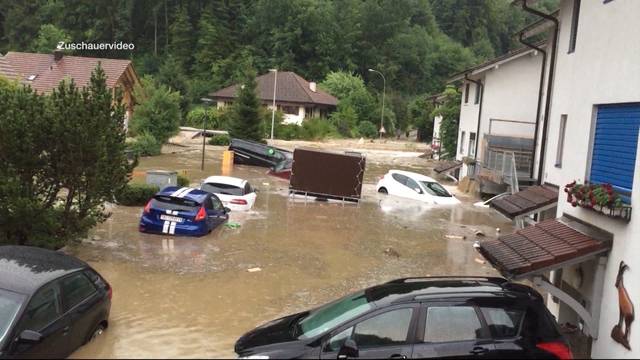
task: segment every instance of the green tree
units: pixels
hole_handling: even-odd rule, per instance
[[[189,15],[185,6],[179,6],[176,11],[176,17],[170,28],[169,48],[171,53],[182,66],[184,69],[188,69],[192,63],[193,47],[195,45],[193,36],[194,30],[190,20]]]
[[[460,107],[461,95],[459,91],[453,86],[447,86],[444,92],[442,93],[443,97],[442,104],[431,113],[431,117],[442,116],[442,121],[440,126],[441,144],[445,154],[450,158],[455,156],[457,148],[458,131]]]
[[[420,95],[408,103],[407,115],[409,118],[409,122],[414,126],[417,131],[417,137],[418,141],[429,142],[432,140],[433,132],[433,118],[431,115],[434,109],[433,101],[425,95]]]
[[[331,123],[337,130],[339,134],[345,137],[351,137],[354,135],[354,131],[358,122],[357,112],[349,105],[343,105],[339,105],[337,110],[330,115],[329,120]]]
[[[134,90],[134,95],[137,101],[130,124],[130,130],[135,134],[141,134],[147,132],[152,135],[161,143],[165,143],[170,137],[178,132],[181,119],[180,104],[180,94],[172,90],[165,85],[160,84],[152,78],[147,76],[141,79],[141,85]]]
[[[43,53],[51,53],[56,47],[59,42],[70,42],[70,37],[64,31],[51,24],[46,24],[41,26],[38,32],[38,36],[35,38],[31,44],[30,50],[34,52]]]
[[[173,55],[168,55],[160,67],[157,75],[155,78],[158,82],[165,85],[170,89],[179,93],[180,95],[180,108],[185,115],[192,103],[200,100],[198,99],[192,99],[187,95],[192,93],[189,88],[189,80],[184,72],[183,67],[177,59]]]
[[[346,108],[349,107],[355,111],[356,117],[356,121],[370,121],[376,118],[379,120],[379,112],[376,113],[377,109],[375,99],[368,90],[364,82],[360,76],[345,72],[340,71],[336,72],[330,72],[326,77],[324,81],[320,83],[320,87],[339,99],[339,105]]]
[[[245,72],[244,78],[239,87],[237,96],[233,106],[232,120],[229,131],[231,137],[256,141],[263,141],[263,134],[262,130],[263,124],[261,120],[260,111],[261,105],[256,93],[256,73],[252,68],[248,68]]]
[[[84,235],[90,227],[106,219],[104,203],[113,200],[115,193],[124,187],[132,170],[125,155],[124,107],[114,104],[111,91],[106,87],[106,76],[99,66],[93,73],[88,87],[79,90],[73,82],[63,83],[50,95],[39,95],[22,86],[0,87],[0,125],[4,129],[0,136],[0,158],[4,166],[0,170],[0,243],[40,246],[55,249],[63,246],[70,240]]]

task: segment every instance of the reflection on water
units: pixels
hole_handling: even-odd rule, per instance
[[[471,246],[474,240],[473,229],[479,229],[489,236],[494,236],[496,226],[508,231],[510,224],[490,210],[474,208],[468,201],[461,206],[439,208],[375,193],[375,181],[390,168],[371,163],[365,174],[364,200],[356,204],[292,200],[287,195],[287,182],[267,175],[264,168],[235,166],[231,175],[247,178],[259,191],[254,209],[247,213],[230,213],[230,221],[242,224],[236,229],[221,227],[202,238],[170,237],[138,233],[137,228],[141,208],[113,207],[113,217],[93,231],[90,239],[72,250],[80,257],[86,260],[107,278],[114,290],[110,327],[101,338],[77,351],[73,357],[234,357],[233,344],[240,335],[259,324],[282,315],[314,307],[351,291],[399,277],[451,274],[470,275],[495,275],[494,270],[473,260],[478,256]],[[208,171],[200,172],[197,153],[162,155],[143,160],[138,170],[159,169],[182,169],[195,184],[205,177],[219,173],[219,161],[207,163]],[[446,239],[447,234],[466,236],[464,240]],[[386,248],[392,248],[400,257],[385,255]],[[219,159],[219,152],[209,152],[207,157]],[[262,268],[260,272],[247,272],[254,267]]]

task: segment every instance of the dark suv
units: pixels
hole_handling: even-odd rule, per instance
[[[0,358],[65,358],[79,347],[107,328],[111,302],[112,290],[108,283],[87,264],[75,258],[58,252],[23,246],[0,246]]]
[[[235,351],[239,356],[247,358],[314,358],[319,359],[374,358],[394,358],[398,359],[448,357],[527,358],[571,358],[572,354],[558,329],[556,322],[545,306],[539,293],[529,287],[497,278],[442,277],[438,278],[414,278],[400,279],[366,289],[313,310],[274,320],[247,333],[236,342]]]

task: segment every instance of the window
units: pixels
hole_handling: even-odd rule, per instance
[[[392,173],[392,178],[398,182],[404,185],[406,184],[408,177],[400,174],[394,173]]]
[[[577,38],[577,34],[579,19],[581,0],[574,0],[573,7],[572,19],[568,53],[573,53],[575,50]]]
[[[460,154],[464,154],[464,147],[465,131],[462,131],[461,134],[459,150]]]
[[[211,197],[210,200],[212,204],[212,209],[217,210],[222,210],[224,207],[221,201],[216,197]]]
[[[422,191],[420,187],[416,181],[412,179],[407,177],[405,185],[411,189],[415,191],[416,189],[419,190],[415,192],[422,193]]]
[[[250,183],[247,182],[244,187],[244,194],[249,194],[254,192],[253,188],[251,187]]]
[[[467,104],[469,100],[470,83],[466,83],[465,88],[465,98],[464,103]]]
[[[2,341],[19,311],[22,304],[25,299],[25,297],[16,293],[5,290],[0,289],[0,344]]]
[[[204,191],[216,194],[230,195],[235,196],[240,196],[244,195],[244,189],[233,185],[217,183],[206,183],[202,185],[201,189]]]
[[[352,336],[359,348],[376,347],[402,344],[406,343],[409,328],[413,312],[411,308],[405,308],[390,311],[376,316],[366,320],[356,325]]]
[[[474,308],[470,306],[432,306],[427,309],[427,313],[424,342],[443,342],[473,340],[481,338],[482,327]]]
[[[481,97],[483,88],[481,83],[479,81],[476,85],[475,97],[474,104],[479,104]]]
[[[65,278],[60,281],[61,286],[64,309],[65,312],[82,302],[96,292],[96,288],[86,276],[82,273],[77,273]]]
[[[330,339],[325,349],[325,352],[335,351],[339,351],[340,349],[349,338],[351,338],[354,327],[350,327],[335,335]]]
[[[22,317],[22,321],[20,325],[20,330],[26,330],[41,331],[48,325],[57,319],[60,315],[60,309],[58,299],[58,294],[57,287],[53,285],[49,285],[44,288],[40,289],[33,297],[24,313]]]
[[[302,318],[295,326],[294,332],[299,339],[306,339],[311,338],[323,333],[340,324],[363,314],[372,309],[374,305],[370,303],[363,292],[360,292],[335,301],[322,307],[312,311],[308,316]]]
[[[470,137],[469,142],[468,153],[470,156],[474,156],[475,155],[476,137],[476,133],[472,132],[471,131],[469,135]]]
[[[524,317],[525,311],[517,309],[494,308],[482,307],[481,310],[483,315],[492,334],[496,338],[508,338],[517,336],[519,333],[522,321]]]
[[[443,187],[438,183],[434,182],[431,182],[421,181],[422,184],[425,188],[428,193],[433,196],[444,197],[452,197],[452,195]]]
[[[298,107],[290,106],[282,106],[281,108],[284,113],[287,114],[294,115],[298,115]]]
[[[305,107],[305,118],[309,118],[313,117],[313,107]]]
[[[564,145],[565,133],[567,118],[567,114],[562,114],[561,117],[559,132],[557,149],[556,156],[555,167],[561,168],[562,166],[563,149]]]

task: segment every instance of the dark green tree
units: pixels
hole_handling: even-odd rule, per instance
[[[441,141],[441,145],[443,149],[443,156],[450,158],[455,157],[457,146],[459,119],[461,95],[457,88],[453,86],[447,86],[444,92],[442,93],[443,97],[442,104],[435,109],[431,114],[431,117],[442,116],[442,120],[440,128]]]
[[[165,143],[168,139],[179,131],[179,126],[181,121],[180,100],[180,94],[172,90],[165,85],[160,84],[151,77],[144,77],[141,81],[141,85],[134,90],[134,95],[137,101],[130,124],[130,129],[133,134],[140,135],[146,132],[151,134],[161,143]]]
[[[176,16],[174,22],[170,25],[169,40],[169,46],[170,52],[181,65],[185,69],[190,68],[192,62],[193,50],[195,43],[193,26],[190,21],[189,15],[185,6],[181,6],[176,9]]]
[[[240,84],[236,99],[233,105],[233,109],[231,125],[229,131],[230,137],[263,142],[263,126],[260,115],[261,105],[256,93],[256,73],[252,68],[248,68],[245,72],[243,81]]]

